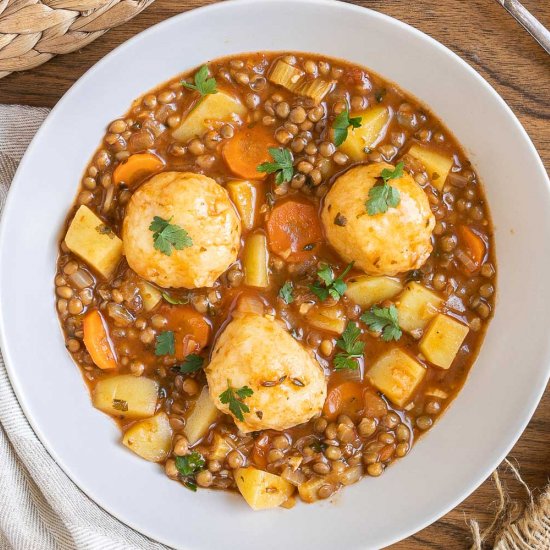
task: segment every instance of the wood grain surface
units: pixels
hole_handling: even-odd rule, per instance
[[[518,117],[536,146],[547,170],[550,170],[550,58],[516,22],[493,0],[373,0],[350,2],[385,13],[412,25],[443,43],[474,67],[502,96]],[[15,103],[52,107],[69,87],[89,68],[111,50],[132,36],[154,24],[188,9],[215,2],[206,0],[158,0],[126,25],[112,30],[82,50],[58,57],[46,64],[26,73],[13,74],[0,80],[0,103]],[[417,550],[429,548],[453,550],[469,548],[472,543],[467,522],[472,517],[486,525],[495,507],[497,496],[493,482],[489,479],[455,509],[435,523],[406,540],[392,546],[392,550]],[[520,468],[525,481],[536,491],[545,487],[550,473],[550,390],[547,389],[534,417],[508,458]],[[523,0],[524,5],[546,26],[550,28],[550,2],[546,0]],[[520,485],[504,472],[512,497],[525,498]]]

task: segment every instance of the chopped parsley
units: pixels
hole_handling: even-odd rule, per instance
[[[348,134],[348,127],[356,128],[360,128],[362,121],[362,117],[349,117],[349,110],[347,107],[345,110],[338,114],[335,119],[332,127],[334,131],[334,143],[337,147],[341,145],[346,141]]]
[[[336,344],[342,351],[336,354],[334,361],[334,366],[335,370],[340,370],[347,369],[356,370],[358,367],[357,359],[361,357],[363,353],[365,344],[361,341],[358,341],[361,332],[358,326],[355,322],[350,321],[339,339],[337,340]]]
[[[180,305],[187,304],[189,303],[189,299],[188,297],[178,298],[172,296],[165,292],[162,292],[162,298],[167,302],[173,305]]]
[[[286,304],[290,304],[294,301],[293,292],[293,285],[291,281],[286,281],[282,287],[280,289],[278,295]]]
[[[202,98],[210,94],[214,94],[218,93],[216,80],[212,77],[209,78],[209,70],[207,66],[203,64],[194,76],[194,84],[182,80],[181,83],[185,88],[199,92]]]
[[[169,257],[172,253],[172,248],[179,250],[192,246],[193,242],[186,230],[175,224],[170,224],[171,218],[167,220],[155,215],[148,229],[153,232],[154,248]]]
[[[175,459],[176,468],[182,477],[182,482],[184,486],[196,493],[197,487],[195,479],[195,474],[203,470],[205,466],[205,461],[202,455],[196,451],[184,456],[177,456]]]
[[[388,307],[380,307],[374,306],[368,311],[363,314],[360,319],[368,325],[369,329],[375,332],[381,332],[381,336],[384,341],[388,342],[392,340],[399,340],[402,335],[402,331],[399,325],[397,308],[393,304]]]
[[[160,333],[156,336],[155,355],[159,356],[166,355],[175,355],[175,339],[173,331],[165,331]]]
[[[343,295],[347,288],[347,286],[343,279],[351,269],[353,266],[354,262],[351,262],[339,276],[335,279],[333,268],[329,265],[324,265],[317,273],[320,280],[314,282],[309,288],[321,301],[325,301],[330,296],[336,300],[339,300]]]
[[[246,398],[253,395],[253,390],[247,386],[244,386],[238,389],[232,388],[228,379],[228,389],[221,393],[219,396],[221,403],[229,405],[229,409],[236,418],[242,422],[244,421],[244,413],[249,413],[250,411],[249,407],[243,402]]]
[[[188,354],[185,358],[182,364],[175,366],[174,369],[183,374],[187,374],[195,372],[199,370],[203,367],[204,362],[204,358],[198,355],[194,354]]]
[[[398,206],[400,202],[400,194],[397,189],[388,184],[388,180],[402,177],[404,164],[401,162],[396,165],[395,170],[383,169],[380,175],[384,183],[373,186],[369,191],[369,198],[366,202],[366,208],[369,215],[374,215],[387,212],[388,208]]]
[[[274,162],[264,162],[257,167],[257,171],[260,172],[269,174],[276,173],[275,182],[278,185],[286,182],[290,182],[294,173],[293,162],[294,160],[291,151],[285,148],[269,148],[268,151]]]

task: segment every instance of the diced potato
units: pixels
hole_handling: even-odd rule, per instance
[[[364,275],[357,277],[352,280],[347,282],[347,288],[344,294],[362,308],[367,308],[375,304],[392,298],[403,290],[403,286],[398,279],[383,276],[377,277]]]
[[[329,81],[322,80],[318,78],[312,79],[303,79],[295,85],[293,87],[292,91],[296,94],[313,99],[315,103],[320,103],[331,90],[335,84],[335,80]]]
[[[184,427],[184,433],[191,445],[193,445],[206,435],[210,426],[214,423],[220,413],[209,396],[208,386],[204,386]]]
[[[172,430],[170,426],[168,416],[163,412],[161,412],[151,418],[139,421],[135,423],[126,430],[123,437],[123,444],[131,450],[146,460],[154,462],[162,462],[167,458],[171,451],[172,439]]]
[[[264,288],[269,286],[268,261],[268,257],[267,240],[265,234],[261,233],[254,233],[249,236],[246,241],[243,254],[244,283],[249,286]]]
[[[194,106],[184,119],[178,128],[172,132],[172,136],[179,141],[186,142],[196,137],[200,137],[207,131],[212,128],[212,121],[239,121],[245,116],[247,109],[237,98],[223,91],[218,91],[218,93],[205,96],[198,104]]]
[[[65,238],[65,243],[69,249],[83,260],[105,278],[109,278],[116,268],[122,256],[122,241],[107,225],[86,206],[82,204],[77,211],[70,225]]]
[[[435,187],[440,191],[442,190],[448,175],[452,167],[454,162],[452,157],[446,156],[432,149],[419,145],[415,144],[409,149],[408,153],[422,163],[426,170],[432,184]]]
[[[99,380],[94,388],[92,396],[93,406],[111,415],[128,419],[149,417],[154,415],[158,398],[159,386],[156,381],[145,377],[138,377],[129,374],[113,376]]]
[[[328,483],[325,479],[321,477],[312,477],[307,481],[303,483],[298,486],[298,491],[300,496],[303,501],[307,503],[311,503],[315,502],[319,500],[318,493],[319,488]]]
[[[246,180],[240,181],[230,181],[227,185],[228,192],[240,216],[243,227],[248,230],[252,229],[255,224],[257,198],[258,194],[256,186],[251,182]]]
[[[367,154],[364,149],[370,148],[378,142],[390,118],[390,112],[385,106],[374,106],[363,111],[350,114],[350,117],[361,117],[362,120],[360,128],[348,128],[348,136],[344,142],[339,148],[342,152],[346,154],[353,160],[358,161],[365,159]]]
[[[268,79],[273,83],[281,86],[293,92],[294,87],[300,80],[304,76],[305,72],[294,66],[290,65],[281,59],[274,64]]]
[[[223,462],[226,457],[233,449],[233,448],[229,443],[226,438],[215,432],[212,442],[209,446],[208,455],[209,460],[217,460]]]
[[[237,486],[243,497],[253,510],[260,510],[274,508],[279,506],[285,502],[294,492],[294,487],[281,477],[252,467],[240,468],[235,471],[234,476]]]
[[[162,294],[157,288],[150,284],[144,281],[140,281],[138,284],[140,294],[145,311],[150,311],[156,307],[162,298]]]
[[[443,400],[448,398],[449,396],[445,391],[441,390],[438,388],[429,388],[429,389],[425,391],[425,395]]]
[[[468,327],[448,315],[438,314],[431,322],[424,334],[419,344],[419,349],[428,360],[435,365],[444,369],[448,369],[454,360],[461,346],[469,331]]]
[[[444,301],[438,295],[416,282],[409,282],[397,301],[397,305],[399,324],[402,329],[410,333],[424,329],[427,324],[437,313]]]
[[[309,323],[321,330],[331,332],[337,334],[342,334],[345,329],[346,323],[346,318],[344,313],[338,305],[334,306],[324,307],[320,305],[316,305],[307,312],[306,317]]]
[[[404,406],[411,397],[418,385],[422,380],[426,372],[425,367],[399,348],[394,348],[379,357],[366,373],[366,375],[371,383],[389,399],[398,406]]]

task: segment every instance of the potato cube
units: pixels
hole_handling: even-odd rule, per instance
[[[161,462],[165,460],[170,453],[172,444],[172,430],[170,426],[168,416],[163,412],[161,412],[151,418],[139,421],[130,426],[125,432],[123,438],[123,444],[131,450],[146,460],[154,462]]]
[[[321,330],[331,332],[337,334],[342,334],[346,326],[346,318],[344,313],[338,305],[326,307],[320,305],[316,305],[307,312],[306,317],[309,323]]]
[[[419,344],[419,349],[428,360],[435,365],[444,369],[449,369],[469,331],[468,327],[448,315],[438,314],[431,322],[424,334]]]
[[[204,386],[197,400],[191,413],[187,419],[186,424],[184,429],[184,433],[191,445],[193,445],[206,435],[210,427],[215,421],[220,413],[210,397],[208,387]]]
[[[398,279],[383,276],[377,277],[364,275],[357,277],[347,282],[347,289],[344,294],[354,302],[363,308],[368,308],[375,304],[392,298],[403,290],[403,286]]]
[[[362,120],[360,128],[349,128],[347,137],[343,144],[339,147],[340,151],[346,154],[353,160],[358,161],[365,159],[367,154],[365,150],[375,145],[381,136],[390,119],[390,112],[386,107],[380,106],[374,106],[363,111],[350,114],[350,118],[355,117],[361,117]]]
[[[243,180],[241,181],[230,181],[227,185],[227,189],[231,199],[235,206],[240,216],[243,228],[249,230],[253,228],[255,224],[256,208],[258,193],[256,185],[249,181]]]
[[[307,503],[311,503],[315,502],[319,499],[318,495],[318,491],[320,487],[327,484],[327,481],[322,477],[315,477],[315,476],[302,483],[298,487],[298,492],[302,500]]]
[[[253,510],[262,510],[277,507],[284,503],[294,493],[294,487],[281,477],[253,467],[246,467],[235,470],[234,476],[237,486],[243,497]]]
[[[394,348],[379,357],[376,361],[368,370],[366,375],[371,383],[389,399],[398,406],[404,406],[409,400],[426,373],[426,368],[402,350],[398,348]]]
[[[426,170],[432,184],[436,188],[440,191],[443,189],[445,182],[454,162],[453,158],[442,154],[434,150],[424,146],[415,144],[409,149],[408,153],[416,159],[421,162]]]
[[[219,91],[215,94],[207,95],[196,104],[191,109],[178,128],[172,132],[172,136],[179,141],[186,142],[196,137],[200,137],[207,131],[213,127],[213,121],[235,121],[239,122],[245,115],[247,111],[246,107],[235,97],[223,91]]]
[[[265,288],[269,286],[268,257],[267,240],[265,234],[261,233],[254,233],[247,238],[244,249],[243,256],[244,283],[249,286],[261,288]]]
[[[156,381],[145,377],[138,377],[128,374],[100,379],[95,386],[92,396],[93,405],[100,410],[116,417],[129,419],[150,417],[154,415],[158,398],[159,386]]]
[[[223,462],[228,454],[233,450],[233,447],[229,444],[228,440],[216,432],[213,437],[212,442],[208,448],[208,460],[217,460]]]
[[[146,311],[150,311],[156,307],[162,298],[162,294],[157,288],[150,284],[144,281],[140,281],[137,285],[142,299],[143,306]]]
[[[110,277],[116,268],[122,256],[122,241],[107,225],[86,206],[82,204],[77,211],[70,225],[65,238],[65,243],[69,249],[83,260],[101,275],[106,278]]]
[[[444,301],[438,295],[416,282],[409,282],[397,300],[398,317],[400,327],[405,331],[412,333],[424,329],[427,324],[437,313]]]

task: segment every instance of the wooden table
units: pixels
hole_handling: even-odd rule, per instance
[[[385,13],[412,25],[430,35],[450,48],[482,74],[507,102],[523,124],[538,150],[548,171],[550,167],[550,58],[512,18],[492,0],[374,0],[351,2]],[[26,73],[13,74],[0,81],[0,103],[16,103],[52,107],[62,95],[86,70],[107,53],[133,35],[162,20],[191,8],[211,3],[213,0],[158,0],[125,26],[114,29],[81,51],[55,58],[46,64]],[[497,495],[491,480],[487,480],[473,494],[454,510],[418,534],[393,546],[393,550],[416,550],[430,548],[464,549],[470,547],[471,541],[466,520],[475,517],[483,523],[489,519]],[[532,488],[541,489],[547,483],[550,472],[550,390],[547,390],[539,407],[525,432],[508,457],[520,466],[523,477]],[[550,2],[546,0],[523,0],[524,5],[534,13],[546,26],[550,28]],[[509,488],[512,496],[523,497],[519,485],[510,482]]]

